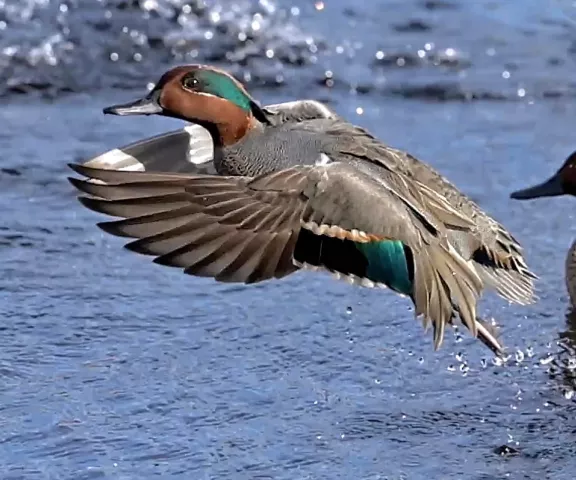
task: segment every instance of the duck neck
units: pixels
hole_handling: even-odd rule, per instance
[[[207,129],[211,136],[214,148],[213,153],[213,162],[217,172],[221,175],[242,175],[246,174],[245,158],[241,155],[238,157],[234,154],[235,161],[231,163],[228,155],[231,150],[237,150],[237,147],[248,137],[264,132],[264,126],[252,117],[252,120],[246,128],[240,129],[235,128],[237,125],[211,123],[203,126]]]
[[[211,135],[213,143],[216,148],[229,147],[235,144],[241,140],[252,131],[257,131],[263,128],[262,124],[252,116],[250,114],[239,121],[239,119],[228,119],[216,122],[207,123],[202,125]]]

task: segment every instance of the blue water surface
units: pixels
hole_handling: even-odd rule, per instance
[[[490,293],[481,301],[482,316],[495,319],[512,357],[503,365],[495,363],[483,346],[464,331],[448,331],[443,348],[434,353],[430,331],[425,334],[408,301],[386,291],[355,288],[324,275],[301,272],[281,281],[248,286],[223,284],[188,276],[122,249],[123,241],[102,233],[94,224],[104,218],[80,206],[66,178],[73,173],[65,164],[85,160],[108,149],[180,126],[178,121],[152,117],[121,118],[101,115],[102,107],[139,96],[158,73],[183,59],[153,55],[154,75],[140,73],[119,91],[110,61],[93,68],[99,80],[87,88],[69,86],[82,77],[78,63],[66,70],[55,64],[42,84],[25,94],[6,93],[0,109],[0,208],[3,213],[0,228],[0,479],[218,479],[337,480],[573,479],[576,463],[574,384],[576,321],[566,316],[568,300],[563,281],[564,256],[574,236],[574,198],[561,198],[519,203],[507,198],[511,191],[550,176],[575,146],[574,46],[576,35],[569,2],[383,1],[358,4],[347,0],[291,3],[282,1],[272,7],[292,13],[264,26],[262,79],[271,78],[265,52],[269,41],[289,43],[285,28],[324,45],[298,68],[284,58],[271,69],[286,76],[280,84],[255,83],[251,89],[264,104],[308,97],[329,101],[341,115],[369,129],[387,143],[407,150],[438,168],[522,241],[530,266],[538,275],[539,303],[529,307],[510,305]],[[6,42],[25,44],[27,39],[6,11],[21,12],[25,4],[5,3]],[[69,8],[90,26],[104,2],[71,3]],[[121,23],[142,11],[125,7],[110,14]],[[233,11],[233,2],[222,1],[218,4],[223,12]],[[77,76],[68,85],[63,71]]]

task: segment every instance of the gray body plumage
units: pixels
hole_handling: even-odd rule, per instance
[[[452,244],[462,256],[474,262],[479,274],[487,284],[508,300],[520,304],[528,304],[534,301],[533,281],[536,277],[530,271],[523,258],[522,250],[517,240],[500,224],[483,211],[478,205],[457,189],[454,185],[428,165],[405,152],[387,146],[360,127],[356,127],[336,117],[329,119],[313,119],[295,123],[287,123],[268,129],[265,137],[258,132],[248,135],[238,143],[215,154],[215,167],[219,174],[252,176],[275,171],[298,164],[307,165],[318,163],[323,152],[330,160],[346,161],[363,159],[377,166],[373,174],[382,175],[380,167],[396,172],[412,180],[418,181],[441,195],[455,209],[471,220],[473,226],[470,232],[452,231],[448,233]],[[365,208],[370,206],[363,204],[357,208]]]
[[[336,150],[333,146],[333,139],[323,133],[325,127],[333,124],[339,120],[316,119],[295,123],[285,123],[278,126],[267,127],[264,135],[262,129],[252,132],[232,146],[223,148],[214,154],[214,165],[219,175],[233,175],[254,176],[266,173],[270,173],[297,165],[313,165],[321,162],[321,154],[336,155]],[[310,124],[310,129],[304,128]]]

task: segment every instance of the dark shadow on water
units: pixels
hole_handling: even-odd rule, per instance
[[[573,399],[576,389],[576,311],[570,306],[566,313],[566,330],[559,333],[559,337],[558,344],[559,350],[550,362],[550,366],[548,372],[550,379],[560,381],[562,391],[566,399]]]

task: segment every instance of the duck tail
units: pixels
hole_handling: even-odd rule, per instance
[[[476,305],[483,288],[483,282],[473,267],[461,257],[449,243],[440,242],[429,245],[414,255],[414,282],[413,297],[416,315],[422,315],[425,329],[432,323],[434,331],[434,346],[435,350],[439,349],[442,343],[446,324],[451,323],[455,310],[462,322],[471,332],[473,336],[477,338],[479,331],[484,337],[485,329],[476,319]]]

